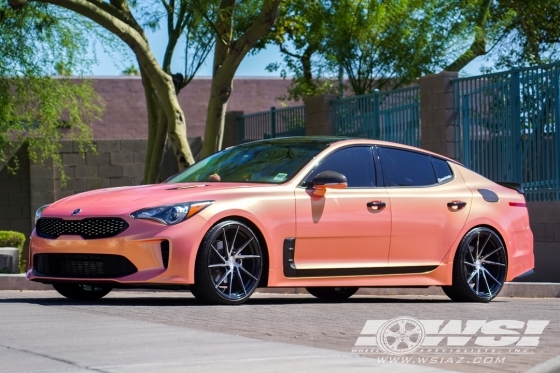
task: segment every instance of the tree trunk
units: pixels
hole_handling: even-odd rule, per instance
[[[443,71],[452,71],[457,72],[464,68],[468,64],[477,57],[486,54],[486,26],[490,7],[492,0],[483,0],[476,19],[474,27],[474,39],[469,49],[461,55],[454,61],[447,66]]]
[[[168,139],[172,147],[174,155],[177,160],[179,171],[195,163],[186,137],[186,127],[183,112],[179,105],[171,77],[151,74],[146,73],[141,64],[141,70],[147,105],[148,115],[148,128],[149,128],[144,171],[144,184],[151,184],[160,182],[160,167],[165,146],[166,139]]]
[[[158,117],[157,113],[158,101],[152,86],[146,74],[141,70],[142,82],[144,89],[145,98],[147,106],[148,122],[148,139],[146,149],[143,184],[155,183],[155,180],[150,179],[151,165],[151,160],[153,156],[154,150],[155,139],[157,135],[158,123]]]
[[[210,155],[221,148],[223,138],[225,117],[227,106],[232,89],[232,85],[233,77],[229,78],[221,77],[218,75],[224,75],[222,71],[220,71],[215,75],[211,88],[211,92],[207,110],[207,118],[202,153],[202,158]]]
[[[255,45],[270,29],[276,20],[278,7],[281,0],[264,0],[259,14],[253,22],[238,39],[233,40],[233,19],[237,0],[222,0],[220,7],[221,12],[216,23],[216,41],[214,53],[212,86],[207,113],[207,118],[202,153],[203,158],[221,149],[224,129],[225,113],[232,90],[234,75],[241,62],[246,55]]]
[[[159,69],[155,64],[150,66],[149,61],[144,60],[140,63],[145,88],[148,107],[149,120],[157,122],[150,127],[148,144],[152,147],[147,150],[145,172],[145,183],[149,184],[159,182],[159,170],[164,149],[166,137],[169,140],[180,171],[193,164],[194,160],[187,139],[186,125],[183,112],[178,102],[172,78]],[[156,94],[150,94],[150,89]]]

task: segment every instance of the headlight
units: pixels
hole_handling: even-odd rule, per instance
[[[135,219],[141,219],[154,220],[166,225],[172,225],[177,224],[193,216],[214,202],[215,201],[202,201],[198,202],[193,202],[176,204],[150,208],[143,209],[133,212],[130,216]]]
[[[43,210],[49,206],[51,205],[49,204],[41,206],[36,212],[35,217],[35,224],[36,224],[38,219],[41,217]]]

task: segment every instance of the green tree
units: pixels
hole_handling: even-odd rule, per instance
[[[137,60],[144,87],[148,112],[148,141],[144,181],[149,184],[159,180],[159,166],[162,159],[165,142],[169,140],[180,170],[195,162],[187,141],[185,117],[178,103],[177,94],[188,84],[215,44],[211,96],[209,100],[203,155],[219,150],[221,146],[225,111],[232,89],[233,76],[243,58],[252,47],[268,30],[274,22],[279,0],[251,0],[242,2],[240,7],[237,0],[108,0],[7,0],[10,5],[17,8],[33,3],[47,4],[69,10],[83,16],[108,31],[127,45]],[[158,29],[162,23],[165,27],[168,37],[162,64],[158,63],[148,43],[146,32]],[[172,73],[171,63],[179,44],[186,53],[184,71]],[[237,29],[244,31],[237,35]]]
[[[185,117],[176,96],[190,81],[212,48],[212,39],[208,38],[208,29],[206,25],[191,7],[192,1],[157,0],[143,1],[130,0],[93,1],[79,0],[7,0],[14,9],[25,11],[28,6],[40,4],[50,10],[65,10],[84,17],[89,22],[98,26],[127,45],[137,60],[144,88],[148,111],[148,140],[144,179],[145,184],[159,181],[159,169],[166,140],[170,142],[180,170],[195,162],[187,141]],[[164,23],[168,36],[162,64],[158,63],[149,45],[145,31],[153,31]],[[184,42],[183,47],[187,55],[184,71],[171,73],[171,62],[180,40]]]
[[[332,66],[324,52],[324,42],[327,32],[327,23],[324,18],[328,15],[321,0],[287,0],[280,3],[278,19],[271,33],[256,46],[259,50],[263,49],[266,45],[271,43],[278,46],[283,56],[283,63],[273,62],[266,67],[268,71],[279,71],[281,76],[285,79],[290,74],[292,81],[286,96],[280,98],[299,101],[306,97],[327,93],[334,93],[336,89],[330,76]]]
[[[366,0],[288,0],[281,5],[279,20],[267,42],[277,44],[284,57],[283,64],[274,63],[269,66],[269,70],[280,70],[282,76],[294,75],[288,98],[299,99],[326,92],[343,92],[343,86],[336,87],[336,82],[346,76],[354,94],[363,94],[388,85],[394,87],[409,83],[424,73],[430,72],[445,64],[454,39],[460,35],[466,21],[450,25],[450,19],[458,18],[457,1],[427,0],[390,0],[381,2]]]
[[[390,0],[381,2],[368,0],[333,0],[323,2],[327,8],[328,25],[324,40],[324,52],[333,65],[333,70],[341,66],[355,95],[370,94],[374,89],[395,88],[404,84],[408,84],[422,75],[436,70],[444,64],[451,47],[450,43],[461,31],[461,24],[450,24],[450,18],[457,14],[453,1],[427,0]]]
[[[545,64],[557,61],[560,57],[560,2],[556,0],[501,0],[492,6],[489,11],[491,18],[491,26],[496,29],[491,36],[494,44],[489,50],[489,55],[495,59],[494,69],[508,69],[525,66]]]
[[[86,55],[87,45],[86,34],[91,31],[89,24],[80,23],[67,12],[51,11],[40,5],[35,4],[17,13],[6,5],[0,5],[0,165],[13,171],[18,165],[18,159],[13,155],[23,142],[27,142],[30,160],[40,162],[52,158],[57,166],[61,165],[59,151],[61,138],[78,139],[82,150],[92,149],[90,122],[96,119],[101,113],[102,105],[89,81],[72,79],[65,75],[58,78],[50,77],[63,71],[81,71],[89,62],[81,57]],[[61,166],[62,180],[66,181],[64,170]]]
[[[556,0],[470,0],[462,1],[451,1],[444,9],[447,16],[445,24],[457,29],[449,54],[454,57],[440,70],[453,71],[459,71],[476,58],[484,56],[494,64],[491,68],[483,68],[483,71],[509,69],[525,66],[549,63],[560,58],[560,29],[558,25],[560,10],[560,3]],[[440,18],[434,18],[439,22]]]
[[[443,71],[459,71],[476,58],[486,55],[495,62],[495,69],[551,62],[560,56],[560,30],[557,26],[560,10],[560,3],[556,0],[394,0],[382,1],[366,0],[286,0],[281,4],[278,22],[269,36],[259,47],[269,43],[279,45],[284,61],[270,64],[268,69],[280,71],[281,76],[294,76],[287,98],[297,100],[313,95],[337,91],[336,82],[343,73],[354,95],[368,93],[375,89],[394,88],[409,83],[423,75]]]

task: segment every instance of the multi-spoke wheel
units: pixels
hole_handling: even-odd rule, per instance
[[[483,227],[478,227],[468,232],[463,239],[455,256],[453,270],[453,285],[442,287],[444,291],[453,301],[465,301],[488,302],[498,295],[504,284],[507,272],[507,252],[501,239],[493,230]]]
[[[348,298],[355,294],[359,288],[357,287],[307,287],[306,290],[312,295],[320,299],[325,300],[334,301],[343,300]]]
[[[77,300],[96,300],[101,298],[108,294],[112,289],[111,287],[92,285],[83,284],[67,283],[54,283],[52,285],[57,292],[66,297],[70,299]]]
[[[208,231],[203,240],[197,256],[195,270],[195,284],[191,286],[191,290],[198,299],[214,304],[241,304],[249,298],[259,284],[263,267],[262,251],[258,238],[248,226],[240,222],[231,220],[222,222],[216,225]]]

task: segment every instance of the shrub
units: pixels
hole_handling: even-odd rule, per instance
[[[12,231],[0,231],[0,247],[13,247],[18,248],[19,252],[19,266],[20,272],[25,273],[27,264],[25,259],[24,261],[22,257],[23,252],[23,248],[25,241],[25,236],[23,233]]]

